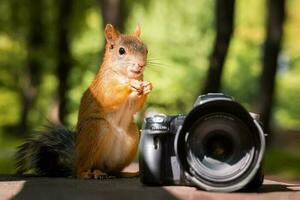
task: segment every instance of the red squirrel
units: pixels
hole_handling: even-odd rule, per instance
[[[112,25],[108,24],[105,29],[106,46],[103,62],[95,78],[89,88],[83,95],[80,106],[76,131],[77,135],[75,153],[75,160],[76,176],[87,178],[110,174],[118,173],[134,159],[136,153],[139,140],[139,132],[137,126],[133,120],[133,115],[141,109],[146,101],[147,95],[151,92],[152,86],[149,81],[143,81],[143,74],[147,60],[147,48],[140,39],[140,27],[138,26],[132,35],[124,35],[119,33]]]
[[[104,58],[100,68],[91,84],[82,96],[78,116],[77,126],[74,134],[67,130],[61,125],[55,125],[47,127],[42,133],[29,139],[19,147],[16,156],[18,173],[22,174],[29,170],[32,170],[39,175],[52,176],[74,176],[80,178],[100,178],[109,175],[124,177],[136,176],[139,173],[125,173],[121,171],[132,162],[136,154],[139,141],[139,133],[138,128],[133,119],[134,114],[142,109],[148,95],[152,89],[152,84],[148,81],[143,81],[143,75],[147,61],[147,48],[140,38],[141,31],[138,25],[133,34],[127,35],[119,33],[111,24],[107,24],[105,28],[105,36],[106,42]]]

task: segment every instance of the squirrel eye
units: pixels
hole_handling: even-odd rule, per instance
[[[119,53],[120,55],[124,55],[126,53],[125,49],[121,47],[120,49],[119,47]]]

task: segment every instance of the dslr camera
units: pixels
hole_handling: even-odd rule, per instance
[[[141,134],[141,139],[139,149],[139,159],[140,179],[143,184],[150,185],[184,185],[195,186],[206,191],[231,192],[247,188],[254,189],[259,188],[262,184],[264,176],[262,165],[265,149],[265,135],[259,120],[259,116],[253,113],[249,113],[245,108],[231,97],[220,93],[211,93],[199,96],[194,105],[193,109],[186,115],[181,114],[173,116],[169,116],[162,114],[157,114],[151,117],[145,118]]]

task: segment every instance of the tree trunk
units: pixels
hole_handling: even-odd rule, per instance
[[[259,97],[258,110],[261,115],[261,119],[263,124],[264,124],[265,130],[269,131],[270,127],[270,121],[273,102],[275,90],[275,82],[278,60],[278,55],[280,51],[283,32],[283,26],[285,15],[285,0],[267,0],[267,7],[268,11],[267,16],[266,33],[266,37],[264,45],[263,54],[263,69],[260,82],[260,91]]]
[[[210,60],[210,64],[208,72],[207,77],[202,93],[214,92],[218,92],[221,87],[221,77],[224,63],[230,42],[234,27],[234,8],[235,0],[217,0],[215,9],[216,25],[216,32],[217,30],[216,38],[214,44],[214,48]]]
[[[114,25],[119,31],[123,32],[124,30],[124,24],[126,16],[125,17],[125,12],[123,8],[124,0],[99,0],[102,15],[103,23],[104,28],[106,24],[109,23]]]
[[[70,72],[73,66],[72,63],[72,57],[70,47],[70,24],[72,16],[72,11],[74,4],[74,0],[58,0],[58,8],[57,31],[57,62],[58,60],[57,67],[57,76],[59,81],[58,86],[58,120],[64,124],[66,123],[66,116],[68,115],[67,102],[67,93],[69,89],[69,85],[68,81],[70,76]]]
[[[43,66],[42,65],[39,54],[42,50],[44,42],[44,38],[42,16],[42,9],[43,11],[42,1],[37,1],[33,3],[29,1],[27,5],[28,7],[29,18],[28,20],[29,24],[29,28],[26,40],[27,58],[27,62],[25,71],[21,78],[21,88],[22,104],[20,120],[18,126],[18,134],[25,136],[28,131],[28,115],[38,92],[38,87],[40,83],[41,71]]]

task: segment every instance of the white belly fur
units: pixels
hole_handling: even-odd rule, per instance
[[[129,126],[131,125],[135,111],[134,100],[130,98],[116,111],[108,114],[108,118],[107,119],[110,125],[112,132],[109,134],[113,134],[111,141],[111,144],[109,144],[110,149],[108,151],[106,155],[103,155],[102,163],[98,163],[103,167],[100,168],[106,168],[112,170],[116,167],[119,167],[122,163],[126,162],[126,159],[132,150],[133,144],[138,137],[134,137],[129,131]],[[119,170],[118,168],[114,170]]]

